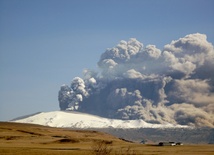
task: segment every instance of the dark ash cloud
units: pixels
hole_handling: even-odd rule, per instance
[[[177,124],[196,126],[205,126],[214,127],[214,48],[212,44],[207,41],[206,35],[197,33],[188,35],[172,42],[164,46],[163,50],[158,49],[155,45],[149,45],[145,46],[137,40],[132,38],[128,41],[121,40],[119,44],[112,48],[108,48],[101,56],[98,65],[100,72],[96,72],[89,70],[84,70],[84,74],[83,78],[77,77],[73,79],[70,86],[62,85],[58,95],[60,110],[74,110],[98,115],[111,118],[126,119],[142,119],[151,123],[163,123],[167,122]]]

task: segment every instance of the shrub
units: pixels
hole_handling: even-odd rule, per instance
[[[112,151],[111,145],[112,143],[112,141],[107,141],[101,140],[103,141],[96,141],[92,144],[91,149],[92,147],[91,153],[94,155],[110,155]]]

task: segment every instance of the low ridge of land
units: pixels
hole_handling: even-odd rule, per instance
[[[129,142],[118,138],[108,134],[96,131],[80,130],[75,130],[49,127],[38,125],[18,123],[4,122],[0,122],[0,155],[14,155],[28,154],[35,155],[42,154],[46,155],[77,154],[82,154],[86,155],[95,153],[96,145],[103,144],[110,150],[112,155],[121,154],[125,155],[129,153],[130,155],[139,154],[151,155],[153,154],[158,155],[162,155],[174,152],[173,154],[178,155],[190,155],[192,154],[197,155],[201,154],[210,155],[214,153],[214,149],[213,145],[189,145],[170,147],[161,147],[153,145],[146,145],[135,143]]]

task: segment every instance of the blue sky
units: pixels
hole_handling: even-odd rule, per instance
[[[132,37],[136,38],[145,45],[149,44],[153,44],[162,49],[164,45],[185,35],[198,32],[206,34],[210,43],[214,44],[214,0],[107,0],[24,0],[0,0],[0,121],[5,121],[16,117],[41,111],[46,111],[59,110],[58,101],[58,92],[62,84],[69,84],[72,79],[77,76],[82,76],[82,71],[87,68],[97,70],[97,63],[101,55],[107,48],[115,46],[121,40],[127,40]]]

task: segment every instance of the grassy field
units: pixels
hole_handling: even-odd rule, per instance
[[[0,155],[21,155],[25,154],[36,155],[76,155],[85,155],[102,154],[120,155],[118,154],[131,155],[139,154],[146,155],[210,155],[214,155],[214,145],[194,145],[172,146],[164,146],[164,147],[152,145],[146,145],[128,142],[117,138],[108,134],[95,131],[75,130],[71,130],[67,129],[46,127],[37,125],[16,123],[12,123],[0,122]],[[99,149],[101,150],[99,153]],[[106,151],[106,153],[102,152]]]

